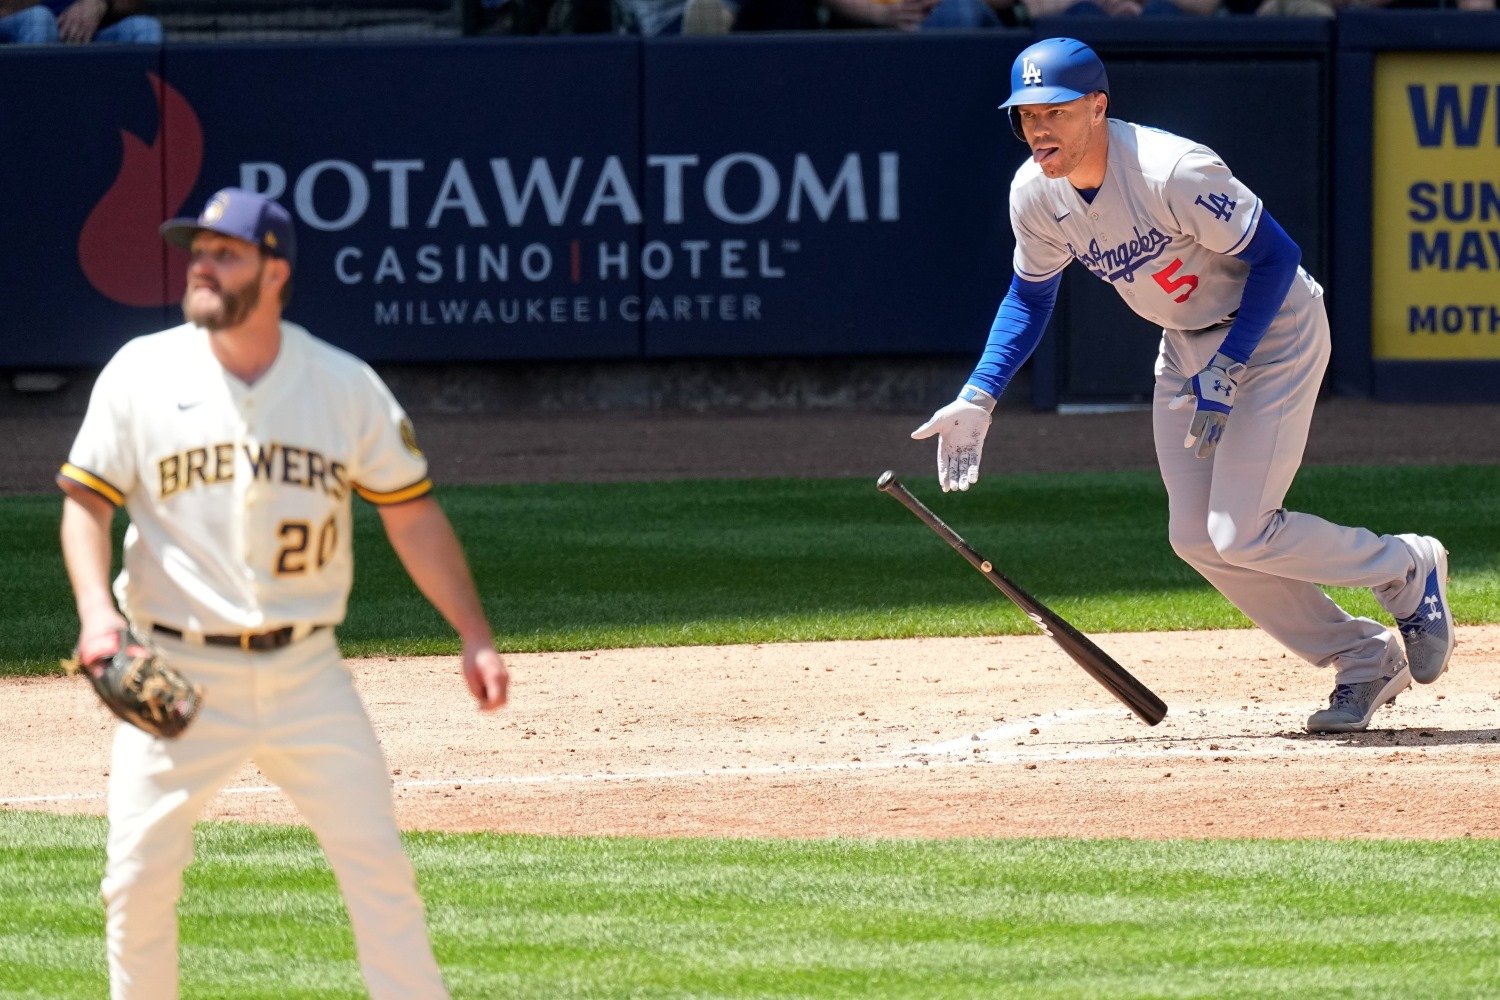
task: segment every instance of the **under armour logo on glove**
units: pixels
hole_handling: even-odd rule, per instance
[[[1217,352],[1206,368],[1184,382],[1182,387],[1167,408],[1175,411],[1185,406],[1189,400],[1196,400],[1196,408],[1183,445],[1188,448],[1196,447],[1196,456],[1200,458],[1210,456],[1221,440],[1231,412],[1238,380],[1246,369],[1245,365]]]

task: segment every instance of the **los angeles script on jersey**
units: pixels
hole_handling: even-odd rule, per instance
[[[1134,238],[1113,247],[1101,247],[1097,239],[1091,241],[1086,251],[1081,251],[1070,242],[1066,246],[1071,254],[1093,273],[1107,281],[1114,282],[1122,279],[1128,282],[1134,282],[1134,271],[1161,256],[1171,239],[1154,226],[1144,233],[1137,224],[1133,228]]]
[[[243,443],[238,447],[253,478],[273,483],[320,490],[335,501],[342,500],[350,490],[346,464],[313,449],[271,442],[267,443]],[[203,447],[183,450],[158,460],[160,499],[165,499],[198,486],[210,486],[234,481],[238,464],[235,443],[225,442]]]

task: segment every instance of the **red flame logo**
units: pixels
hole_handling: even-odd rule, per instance
[[[79,237],[78,252],[81,269],[92,286],[105,297],[124,305],[144,307],[159,306],[179,300],[184,290],[188,255],[162,241],[158,228],[163,219],[178,214],[196,183],[202,166],[203,136],[200,120],[185,98],[156,74],[147,74],[157,102],[159,125],[155,142],[148,146],[142,139],[122,129],[123,158],[118,176],[86,219]]]

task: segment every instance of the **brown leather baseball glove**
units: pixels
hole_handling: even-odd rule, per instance
[[[101,701],[120,719],[161,738],[172,739],[180,735],[194,719],[202,703],[202,688],[189,683],[179,672],[162,662],[151,647],[125,627],[94,643],[86,650],[75,650],[72,659],[60,661],[67,673],[82,672],[90,681]]]

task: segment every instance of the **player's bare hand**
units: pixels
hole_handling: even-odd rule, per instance
[[[113,654],[118,647],[120,631],[128,627],[125,618],[111,607],[88,616],[81,624],[77,647],[81,661],[86,667]]]
[[[1212,454],[1222,437],[1232,410],[1237,383],[1247,367],[1243,364],[1216,352],[1207,367],[1184,382],[1178,393],[1167,406],[1175,411],[1187,405],[1190,400],[1196,400],[1196,409],[1184,442],[1186,448],[1196,447],[1195,456],[1205,458]]]
[[[930,419],[911,433],[913,439],[926,439],[935,434],[939,435],[937,461],[939,483],[943,491],[966,490],[978,480],[983,443],[991,422],[991,414],[985,407],[965,399],[957,399],[934,413]]]
[[[481,711],[492,711],[507,704],[509,676],[501,655],[491,647],[465,648],[463,660],[464,675],[469,688]]]

